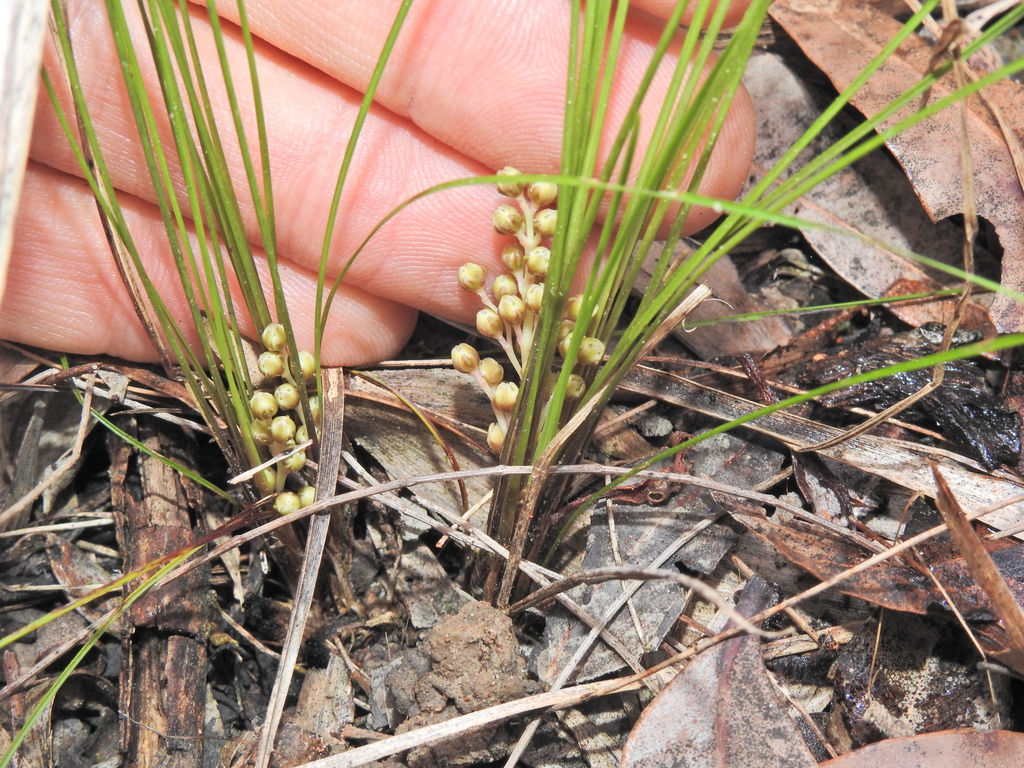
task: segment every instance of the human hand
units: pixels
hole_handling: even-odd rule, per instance
[[[511,165],[525,172],[558,172],[570,4],[562,0],[512,0],[499,4],[461,0],[417,0],[377,93],[377,103],[361,135],[332,244],[329,274],[332,280],[373,227],[400,202],[433,185]],[[257,44],[258,67],[268,128],[283,279],[300,348],[312,348],[317,265],[336,176],[365,86],[393,19],[396,3],[323,0],[297,7],[282,0],[249,0],[247,7]],[[69,352],[154,360],[157,356],[131,305],[115,267],[91,197],[44,93],[39,98],[28,168],[16,226],[8,283],[0,308],[0,336],[13,341]],[[395,355],[412,331],[417,309],[469,323],[480,305],[477,298],[460,290],[455,274],[460,263],[475,261],[499,273],[502,239],[491,229],[491,212],[500,199],[492,186],[475,185],[428,196],[406,209],[374,236],[349,271],[331,311],[322,352],[325,365],[359,364]],[[123,86],[102,2],[84,0],[72,5],[72,36],[100,139],[133,236],[159,287],[177,282]],[[732,199],[747,177],[753,146],[753,110],[744,92],[737,97],[700,189],[704,195]],[[612,126],[623,113],[661,27],[643,13],[633,13],[623,59],[634,62],[617,83],[610,110]],[[208,61],[215,62],[204,9],[191,9]],[[233,28],[226,35],[234,72],[244,71],[244,51]],[[181,290],[169,288],[164,297],[178,318],[188,316]],[[252,206],[242,199],[243,216],[252,242],[259,241]],[[687,231],[703,228],[715,215],[706,210],[693,212]],[[239,151],[226,147],[236,179],[243,180]],[[663,17],[670,0],[637,2]],[[224,96],[214,88],[223,127],[229,124]],[[58,82],[56,57],[49,46],[43,60]],[[652,91],[665,91],[670,70],[667,66]],[[158,99],[155,75],[149,69],[147,82]],[[747,5],[737,0],[735,14]]]

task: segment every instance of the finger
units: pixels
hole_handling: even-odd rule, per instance
[[[283,257],[310,271],[317,268],[335,180],[362,96],[262,43],[259,49],[275,194],[278,248]],[[374,294],[451,318],[470,320],[479,301],[459,288],[453,274],[459,264],[469,260],[489,262],[493,271],[499,268],[500,240],[490,225],[491,211],[498,198],[493,189],[477,187],[426,197],[390,222],[360,254],[347,274],[346,282]],[[331,251],[329,273],[336,276],[383,217],[398,205],[433,184],[488,173],[488,169],[447,148],[406,122],[379,108],[362,134],[359,160],[351,173]],[[137,197],[153,200],[145,159],[136,139],[131,110],[124,92],[104,13],[97,2],[80,6],[73,27],[87,98],[100,107],[93,115],[115,185]],[[31,154],[34,159],[70,173],[80,173],[50,106],[43,99],[37,111]],[[225,147],[251,241],[259,242],[256,219],[241,172],[243,165],[239,146],[229,141]],[[227,96],[212,77],[211,95],[223,126],[228,122]],[[244,64],[244,52],[234,32],[227,30],[227,45],[236,73]],[[207,62],[216,60],[207,25],[195,18]],[[159,100],[159,87],[150,67],[144,67],[151,98]],[[172,143],[168,125],[158,118],[165,147]],[[251,114],[251,105],[241,93],[243,113]],[[52,52],[46,53],[46,63],[54,73]]]
[[[384,111],[377,111],[364,132],[361,151],[343,202],[344,220],[332,244],[332,270],[338,270],[383,214],[405,198],[435,182],[481,173],[486,169],[467,156],[474,148],[500,146],[499,155],[530,171],[555,168],[561,125],[561,96],[554,100],[555,108],[537,112],[523,93],[507,90],[498,112],[475,124],[462,125],[467,110],[453,110],[437,88],[416,87],[407,56],[405,72],[397,71],[389,93],[405,93],[407,105],[434,104],[423,115],[439,114],[434,129],[447,140],[460,141],[461,153]],[[268,110],[270,140],[277,191],[280,252],[308,269],[315,265],[335,174],[359,97],[357,93],[315,73],[301,63],[261,46],[261,79]],[[473,188],[427,197],[386,226],[362,253],[346,280],[373,293],[464,321],[472,315],[476,302],[457,288],[453,267],[469,259],[495,264],[499,242],[486,223],[496,196],[487,189]],[[74,25],[92,93],[105,107],[99,115],[101,138],[118,148],[111,165],[118,184],[138,195],[150,194],[140,153],[124,138],[130,122],[101,15],[80,13]],[[730,198],[745,177],[751,141],[750,124],[735,119],[723,132],[721,160],[712,161],[704,191]],[[70,156],[59,149],[63,141],[42,107],[33,155],[62,168],[73,167]],[[439,52],[422,63],[432,62],[433,76],[453,84],[449,72],[480,71],[473,59],[448,49],[442,37],[433,41]],[[557,88],[562,76],[556,68],[542,66],[530,83]],[[236,41],[229,40],[229,55],[238,63],[242,55]],[[354,56],[368,40],[357,35],[350,52]],[[236,168],[241,166],[236,149],[228,146]],[[478,90],[467,97],[467,102],[484,100]],[[518,120],[522,103],[530,113]],[[517,109],[511,124],[507,116],[511,108]],[[347,51],[344,40],[331,43]],[[246,215],[253,237],[252,213]],[[223,96],[215,93],[216,102],[223,105]],[[321,44],[308,40],[311,50]],[[472,39],[463,48],[473,51]]]
[[[678,0],[633,0],[633,4],[659,18],[666,19],[674,12]],[[737,25],[750,4],[750,0],[725,0],[729,7],[723,22],[723,27],[728,28]],[[692,20],[696,10],[697,2],[690,2],[681,19],[681,24],[686,25]],[[706,18],[711,18],[720,3],[715,0],[710,0]]]
[[[394,113],[408,118],[430,135],[494,170],[508,164],[529,172],[556,173],[561,147],[571,5],[563,0],[512,0],[499,5],[451,0],[424,0],[413,4],[375,98]],[[332,0],[316,3],[316,13],[295,14],[290,4],[279,0],[254,0],[246,5],[254,31],[263,38],[360,92],[364,91],[391,27],[398,4],[397,0],[367,4],[358,0]],[[754,111],[744,90],[736,100],[700,192],[713,197],[733,199],[745,180],[753,150]],[[619,70],[608,106],[608,125],[617,128],[626,114],[663,28],[660,22],[638,13],[628,21]],[[658,71],[641,112],[640,148],[646,145],[676,60],[670,56]],[[690,223],[689,233],[701,228],[715,216],[705,213]],[[731,4],[730,17],[740,16],[749,0]],[[647,7],[665,13],[664,5],[652,0]]]
[[[30,162],[27,172],[14,237],[14,251],[7,289],[0,310],[0,335],[12,341],[81,354],[108,354],[139,360],[156,360],[156,352],[135,313],[110,253],[88,187],[79,179]],[[322,358],[327,365],[356,365],[396,355],[415,324],[415,311],[343,284],[330,314]],[[167,306],[192,345],[198,343],[179,282],[168,247],[163,224],[154,205],[123,195],[121,204],[133,238],[151,276]],[[283,265],[281,272],[299,348],[312,350],[316,275],[294,265]],[[264,284],[270,279],[264,255],[254,253]],[[240,317],[243,333],[251,338],[258,335],[244,317]],[[242,303],[236,290],[234,301]]]

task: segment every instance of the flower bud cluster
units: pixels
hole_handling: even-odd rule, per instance
[[[312,503],[314,494],[313,486],[303,485],[297,493],[284,490],[288,475],[299,472],[306,466],[307,458],[305,450],[295,446],[309,440],[309,429],[301,405],[301,388],[315,387],[316,364],[312,355],[305,350],[298,352],[302,381],[295,381],[289,359],[286,330],[280,323],[271,323],[262,331],[261,338],[265,351],[259,356],[257,366],[266,378],[267,389],[257,390],[249,399],[249,408],[252,416],[251,433],[254,443],[266,447],[272,457],[284,456],[275,465],[262,470],[259,480],[261,485],[278,493],[274,507],[280,514],[287,514]],[[314,424],[320,425],[319,399],[313,394],[307,397]]]
[[[497,276],[488,284],[486,270],[480,264],[468,263],[459,268],[458,279],[462,288],[480,297],[483,307],[477,314],[476,325],[479,335],[498,341],[520,380],[532,346],[544,295],[544,286],[551,256],[549,245],[557,224],[557,212],[553,205],[557,199],[558,186],[550,182],[526,183],[510,180],[497,183],[499,193],[514,200],[516,205],[506,203],[498,206],[493,214],[493,223],[497,232],[515,237],[502,249],[501,260],[507,271]],[[488,430],[487,443],[492,450],[500,453],[519,392],[519,384],[504,380],[505,369],[493,358],[481,358],[473,346],[463,343],[452,350],[453,365],[458,371],[474,376],[491,401],[496,420]],[[580,298],[569,300],[559,335],[559,350],[564,355],[579,313]],[[604,345],[596,338],[584,337],[579,358],[587,364],[600,360],[604,352]],[[570,397],[580,397],[585,389],[583,378],[574,373],[570,381]],[[507,167],[498,172],[499,176],[519,176],[519,170]]]

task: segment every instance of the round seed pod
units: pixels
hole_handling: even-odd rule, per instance
[[[550,258],[550,251],[547,247],[541,246],[537,246],[527,253],[526,258],[526,270],[536,277],[542,277],[546,276],[548,271]]]
[[[321,424],[321,410],[319,397],[315,395],[311,395],[308,399],[310,409],[314,424],[318,426]]]
[[[511,274],[502,274],[495,278],[491,286],[491,291],[495,299],[499,301],[505,296],[518,296],[518,283],[515,277]]]
[[[572,296],[567,300],[564,311],[567,318],[574,321],[578,319],[578,318],[582,303],[582,296]]]
[[[504,321],[514,326],[521,326],[525,318],[526,306],[525,302],[517,296],[513,295],[506,295],[501,298],[498,307],[498,314]]]
[[[559,353],[564,358],[568,353],[572,335],[573,334],[569,333],[559,339],[557,348]]]
[[[252,395],[249,401],[250,409],[254,417],[259,420],[268,420],[272,418],[277,414],[278,408],[278,402],[272,394],[268,392],[258,391]]]
[[[274,502],[274,508],[279,514],[284,515],[292,513],[297,511],[301,508],[301,504],[299,496],[292,492],[286,491],[279,494]]]
[[[497,183],[497,189],[501,195],[509,197],[517,197],[523,194],[524,186],[523,182],[513,181],[502,181]],[[518,176],[520,173],[515,167],[507,166],[498,171],[496,175],[503,176]]]
[[[505,436],[505,432],[498,423],[491,423],[488,429],[487,436],[487,443],[489,448],[496,453],[500,453],[503,447]]]
[[[575,327],[575,321],[564,319],[559,323],[558,336],[558,340],[560,341],[571,335]]]
[[[270,445],[273,440],[270,430],[270,421],[257,419],[251,423],[251,432],[253,440],[259,445]],[[275,402],[275,413],[276,411],[276,400]]]
[[[281,376],[284,372],[285,368],[284,356],[278,352],[268,351],[261,354],[258,359],[257,365],[262,374],[270,378],[276,378]]]
[[[475,348],[466,343],[461,343],[452,349],[451,356],[453,367],[458,371],[465,374],[470,374],[477,369],[480,363],[479,354]]]
[[[506,204],[497,207],[494,212],[493,217],[493,222],[497,232],[504,235],[513,235],[520,231],[523,226],[523,218],[521,213],[515,207]]]
[[[479,369],[482,376],[489,386],[495,387],[503,380],[504,372],[503,368],[497,361],[492,358],[486,358],[480,361]]]
[[[544,286],[540,283],[534,283],[528,287],[525,298],[524,296],[526,307],[535,312],[539,312],[543,303],[544,291]]]
[[[272,323],[267,325],[261,334],[261,339],[265,348],[269,351],[274,352],[279,352],[286,348],[287,342],[287,334],[283,325],[279,323]]]
[[[276,388],[273,396],[280,407],[285,410],[295,409],[299,405],[300,399],[300,395],[297,388],[291,383],[286,382],[281,384]]]
[[[584,394],[586,387],[584,379],[579,374],[571,374],[567,382],[567,389],[566,391],[567,397],[575,399],[580,397]]]
[[[506,381],[502,381],[495,389],[492,399],[492,403],[497,410],[508,413],[514,409],[519,392],[519,387],[514,382]]]
[[[308,430],[305,424],[301,424],[297,427],[294,440],[297,444],[305,442],[309,439]]]
[[[557,213],[555,209],[545,209],[537,211],[534,215],[534,229],[541,235],[547,237],[552,237],[555,233],[557,225]]]
[[[303,380],[309,380],[316,374],[316,361],[312,354],[305,350],[299,350],[299,362]]]
[[[504,245],[501,256],[502,261],[510,271],[515,272],[522,270],[525,259],[525,253],[522,245],[517,242],[512,242]]]
[[[279,443],[285,443],[294,439],[297,429],[295,422],[290,416],[278,416],[271,421],[271,434],[274,440]]]
[[[466,263],[459,268],[458,275],[459,284],[464,289],[470,292],[475,293],[483,289],[486,281],[486,271],[483,266],[475,263]]]
[[[307,457],[304,450],[300,450],[293,453],[281,462],[283,467],[290,472],[297,472],[304,468],[307,461]]]
[[[558,191],[558,187],[556,183],[545,181],[540,181],[527,184],[526,193],[531,202],[538,206],[543,206],[551,204],[556,199]]]
[[[476,326],[479,333],[483,336],[491,338],[500,338],[504,332],[504,324],[497,312],[489,308],[484,308],[477,313],[476,320]]]
[[[593,337],[584,337],[581,341],[578,358],[581,363],[589,365],[599,362],[603,357],[605,350],[605,344],[598,339]]]
[[[298,492],[298,496],[300,501],[300,507],[303,508],[311,505],[315,500],[315,487],[307,485],[301,488]]]

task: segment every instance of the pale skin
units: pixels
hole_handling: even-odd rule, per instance
[[[565,0],[510,0],[500,3],[459,0],[417,0],[377,96],[377,106],[364,129],[331,248],[330,272],[334,276],[377,222],[401,202],[428,187],[448,180],[487,174],[506,165],[537,174],[558,172],[569,6]],[[394,15],[396,2],[313,0],[300,11],[284,0],[247,0],[248,13],[258,42],[259,69],[267,115],[283,276],[300,347],[312,348],[316,267],[336,176],[362,93]],[[107,354],[140,361],[156,360],[156,353],[134,312],[114,266],[92,201],[45,96],[41,94],[16,229],[7,289],[0,306],[0,338],[71,353]],[[472,260],[499,274],[502,238],[490,226],[492,208],[501,201],[493,187],[473,186],[426,197],[382,228],[354,263],[331,313],[323,350],[324,364],[362,364],[395,356],[410,334],[419,310],[470,323],[480,301],[458,288],[457,266]],[[72,2],[74,40],[102,142],[133,234],[161,286],[174,282],[163,232],[140,152],[132,144],[134,131],[100,0]],[[746,179],[753,148],[753,109],[743,93],[736,100],[700,190],[705,194],[732,200]],[[638,63],[627,70],[612,100],[611,115],[622,114],[659,27],[640,11],[631,18],[626,58]],[[687,230],[696,231],[715,218],[709,210],[692,214]],[[242,204],[250,240],[259,241],[251,205]],[[671,2],[637,2],[655,15],[666,15]],[[228,51],[241,63],[241,45],[231,29]],[[196,28],[209,29],[204,9],[193,10]],[[184,316],[183,301],[168,287],[167,300]],[[239,181],[243,179],[237,150],[228,148]],[[49,46],[44,61],[58,80],[55,58]],[[746,4],[733,2],[735,17]]]

